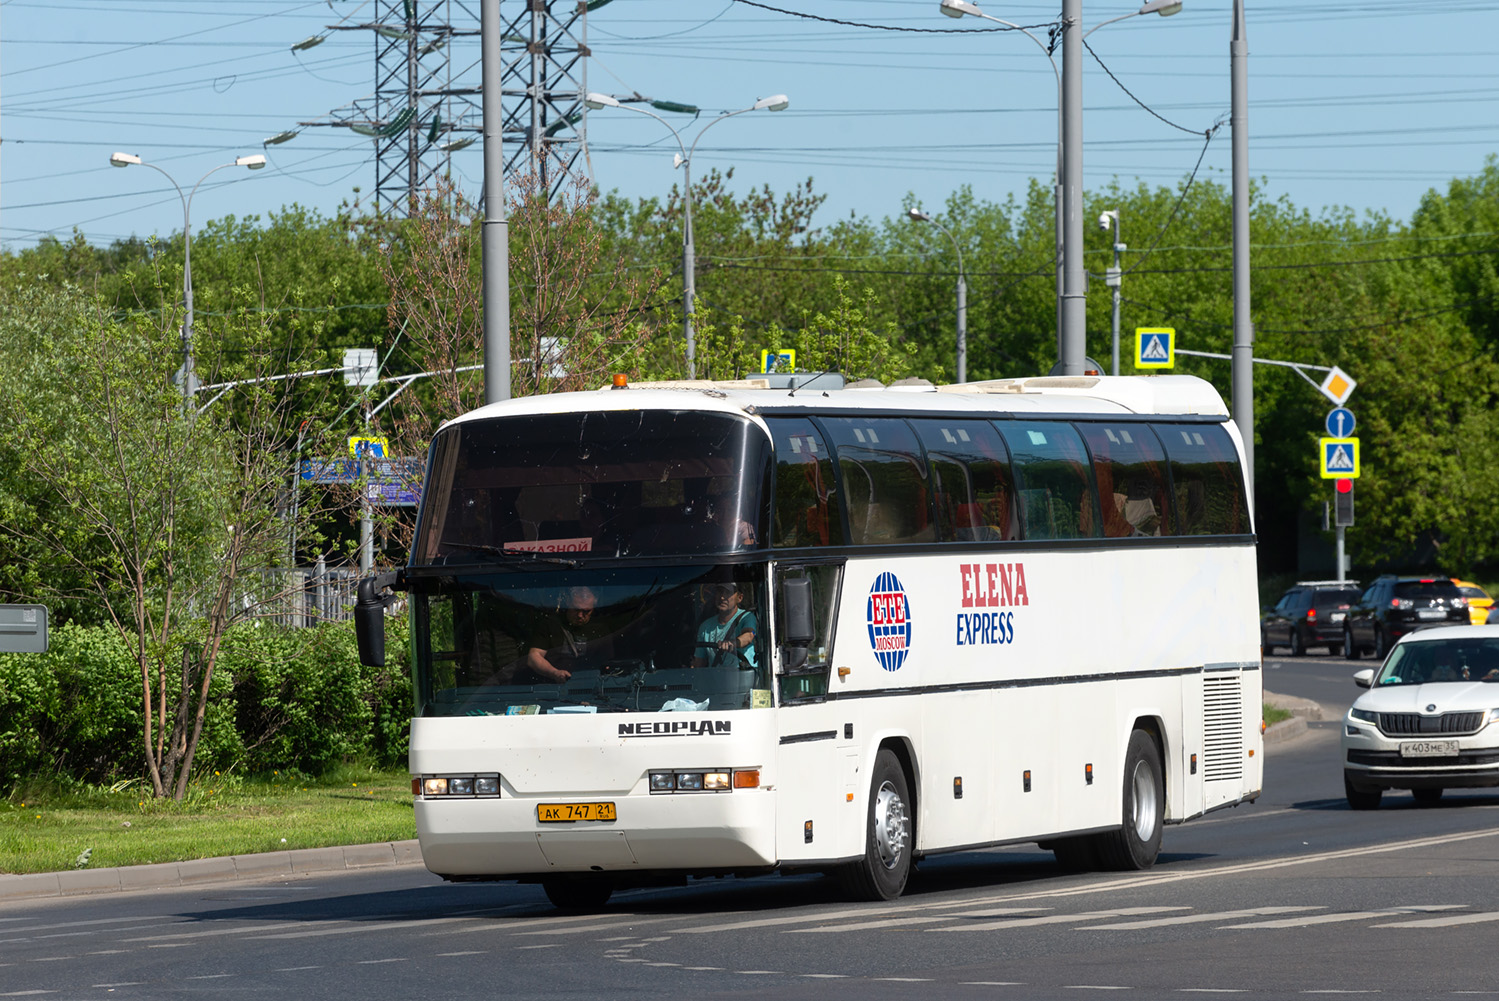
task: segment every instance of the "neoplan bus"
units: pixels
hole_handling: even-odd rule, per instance
[[[487,406],[446,423],[433,438],[410,563],[362,583],[355,616],[365,663],[384,663],[384,610],[402,590],[409,599],[415,704],[409,756],[421,853],[429,869],[449,880],[504,879],[539,882],[558,907],[601,907],[615,888],[714,876],[818,870],[837,874],[854,897],[889,900],[901,895],[914,860],[938,853],[1036,841],[1068,868],[1146,869],[1157,859],[1164,827],[1255,798],[1261,787],[1261,692],[1255,545],[1239,438],[1216,391],[1194,377],[1041,378],[948,386],[782,390],[733,386],[628,387],[519,399]]]

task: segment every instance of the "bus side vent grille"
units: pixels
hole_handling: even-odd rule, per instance
[[[1243,773],[1243,710],[1240,674],[1208,675],[1204,680],[1204,738],[1203,769],[1205,781],[1242,779]]]

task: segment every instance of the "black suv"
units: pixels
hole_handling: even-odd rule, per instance
[[[1309,646],[1326,646],[1333,656],[1340,656],[1343,650],[1343,626],[1346,613],[1359,598],[1360,593],[1356,581],[1304,581],[1288,589],[1274,607],[1261,617],[1261,651],[1269,655],[1276,646],[1288,647],[1291,656],[1301,656]]]
[[[1454,582],[1448,577],[1401,577],[1387,575],[1377,579],[1361,596],[1344,621],[1344,647],[1351,660],[1370,650],[1382,660],[1392,644],[1405,634],[1426,626],[1471,624],[1467,602]]]

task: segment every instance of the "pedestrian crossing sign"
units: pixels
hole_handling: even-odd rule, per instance
[[[762,349],[761,354],[761,374],[768,374],[778,372],[794,372],[796,368],[796,353],[794,349],[781,349],[774,351]]]
[[[1173,328],[1137,328],[1135,365],[1136,369],[1166,369],[1174,367],[1174,336],[1175,332]]]
[[[1359,438],[1341,438],[1323,437],[1318,440],[1322,479],[1357,479],[1360,475]]]
[[[389,456],[388,441],[382,437],[352,436],[348,439],[350,454],[355,459],[381,459]]]

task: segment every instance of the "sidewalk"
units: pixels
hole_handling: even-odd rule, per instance
[[[16,875],[0,875],[0,904],[18,900],[147,889],[174,888],[219,882],[370,868],[420,865],[421,857],[417,840],[399,842],[283,851],[147,865]]]

